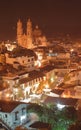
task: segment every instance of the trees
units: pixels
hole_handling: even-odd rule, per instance
[[[45,103],[43,106],[37,105],[35,107],[35,105],[31,107],[32,108],[28,110],[30,110],[36,113],[37,113],[38,117],[39,115],[39,120],[43,122],[51,124],[52,130],[54,129],[55,130],[67,130],[69,126],[70,125],[74,123],[76,119],[76,109],[75,111],[74,107],[66,107],[61,110],[58,110],[57,106],[54,104],[49,104],[45,105]]]

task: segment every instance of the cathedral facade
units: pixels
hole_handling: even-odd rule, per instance
[[[45,46],[46,46],[46,43],[47,41],[45,36],[43,36],[41,31],[38,27],[37,25],[33,31],[32,24],[32,23],[30,19],[28,19],[26,29],[26,33],[23,32],[23,26],[21,21],[20,19],[17,23],[17,41],[19,45],[28,49],[31,49],[35,47],[36,46],[40,46],[38,45],[42,46],[40,45]]]

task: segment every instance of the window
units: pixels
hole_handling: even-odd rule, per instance
[[[24,65],[24,60],[22,62]]]
[[[22,115],[25,114],[25,108],[22,108]]]
[[[18,120],[18,116],[19,112],[17,112],[19,111],[15,112],[15,120]]]
[[[28,59],[28,62],[30,62],[30,59]]]
[[[7,114],[5,114],[5,118],[7,118]]]
[[[35,58],[30,59],[33,61],[34,59]]]

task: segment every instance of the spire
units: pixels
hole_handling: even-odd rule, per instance
[[[30,19],[30,17],[27,22],[27,42],[28,48],[32,48],[32,23]]]
[[[32,23],[30,19],[28,19],[27,24],[27,37],[32,37]]]
[[[22,23],[20,19],[19,19],[17,23],[17,40],[20,45],[22,42],[22,38],[23,32]]]
[[[22,27],[22,23],[20,19],[19,19],[17,23],[17,25],[21,25]]]

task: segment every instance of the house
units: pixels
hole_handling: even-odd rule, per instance
[[[18,62],[20,66],[21,65],[27,68],[25,69],[28,71],[34,70],[35,68],[34,64],[36,56],[36,55],[33,50],[28,49],[20,47],[16,47],[18,48],[14,48],[11,52],[7,52],[5,55],[6,57],[6,63],[8,64],[12,64],[14,67],[18,65]]]
[[[51,104],[56,104],[58,106],[70,106],[77,107],[77,105],[78,99],[69,98],[57,97],[53,97],[49,96],[45,99],[44,103],[46,104],[53,103]]]
[[[23,99],[24,97],[26,100],[27,96],[28,95],[32,92],[33,94],[35,90],[36,91],[41,81],[42,82],[44,80],[44,76],[45,76],[42,72],[37,70],[33,70],[29,72],[25,70],[24,71],[21,67],[21,71],[20,69],[13,68],[13,66],[9,64],[6,64],[3,69],[1,70],[2,72],[1,75],[2,79],[1,77],[1,82],[3,81],[6,85],[5,89],[1,89],[0,94],[0,98],[3,99],[2,97],[6,98],[4,97],[9,98],[7,97],[6,96],[6,95],[10,97],[11,100],[11,96],[12,94],[12,99],[16,99],[14,98],[16,94],[16,98],[17,96],[18,98],[17,94],[20,92],[18,92],[20,88],[21,89],[23,94],[21,95],[25,94],[24,95]],[[4,71],[2,71],[3,70],[4,68]]]
[[[2,101],[1,99],[0,104],[0,121],[1,119],[2,123],[6,125],[6,127],[7,127],[13,130],[18,126],[23,124],[27,123],[28,120],[27,107],[29,104],[21,103],[22,102],[18,102],[12,101],[14,102],[8,101]]]
[[[50,93],[50,96],[57,97],[61,97],[61,96],[64,91],[65,90],[59,89],[52,89]]]
[[[40,71],[44,74],[45,74],[46,77],[49,81],[50,78],[54,78],[55,74],[54,69],[55,71],[55,67],[51,65],[47,65],[45,66],[40,68]]]

